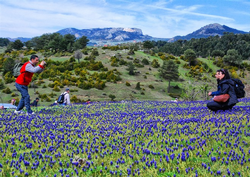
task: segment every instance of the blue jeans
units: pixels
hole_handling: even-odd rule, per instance
[[[15,85],[17,89],[21,94],[21,96],[22,96],[20,101],[16,110],[18,111],[22,110],[25,105],[26,108],[28,113],[32,113],[32,111],[30,107],[30,96],[28,92],[28,86],[17,84],[19,83],[15,83]]]

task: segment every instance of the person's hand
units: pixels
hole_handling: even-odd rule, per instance
[[[46,62],[43,60],[40,64],[41,66],[45,66]]]
[[[208,96],[211,96],[212,92],[210,92],[209,91]]]

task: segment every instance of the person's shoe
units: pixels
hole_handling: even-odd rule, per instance
[[[19,111],[15,110],[14,113],[15,114],[23,114],[25,112],[21,110]]]
[[[27,111],[26,115],[35,115],[35,112],[29,113]]]

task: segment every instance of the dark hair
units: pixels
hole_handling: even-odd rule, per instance
[[[225,75],[223,79],[230,79],[231,78],[227,69],[220,69],[216,71],[219,72],[220,72]]]
[[[39,100],[39,98],[36,98],[36,100]]]
[[[38,56],[36,55],[32,55],[30,58],[30,60],[32,60],[36,58],[38,58]]]

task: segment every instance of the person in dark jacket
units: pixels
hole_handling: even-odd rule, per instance
[[[231,80],[230,76],[227,70],[225,69],[220,69],[219,71],[218,69],[215,76],[217,80],[217,86],[218,90],[214,92],[209,92],[208,95],[211,96],[215,96],[225,94],[229,94],[230,96],[230,97],[227,102],[223,103],[224,102],[216,102],[214,101],[207,103],[207,107],[211,110],[217,112],[215,111],[222,110],[229,110],[238,102],[236,94],[234,90],[234,84],[233,80]]]
[[[38,105],[39,98],[36,98],[31,105],[32,106],[37,107]]]

